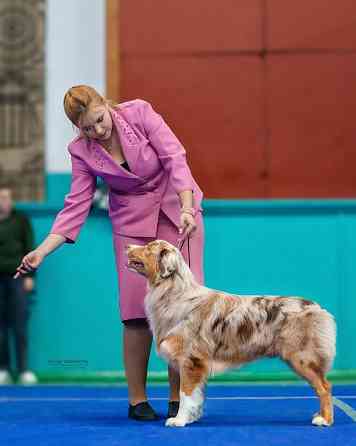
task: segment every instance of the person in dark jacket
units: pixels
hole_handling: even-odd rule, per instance
[[[33,234],[30,222],[26,215],[18,211],[14,207],[11,189],[6,186],[0,185],[0,385],[12,384],[13,378],[10,369],[10,362],[9,345],[10,333],[14,335],[17,370],[17,383],[22,384],[35,384],[37,379],[33,372],[28,370],[27,363],[28,344],[27,325],[29,314],[29,294],[34,290],[34,271],[30,276],[14,281],[13,276],[17,266],[24,254],[33,249]]]

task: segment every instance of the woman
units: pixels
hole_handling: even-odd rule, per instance
[[[184,243],[182,251],[198,281],[203,284],[203,268],[202,264],[204,237],[201,202],[202,193],[192,176],[186,161],[185,150],[160,115],[156,113],[148,102],[138,99],[113,106],[90,86],[81,85],[70,88],[64,98],[64,107],[66,115],[81,133],[68,146],[72,164],[72,181],[70,193],[65,197],[64,207],[58,214],[47,238],[33,251],[24,257],[15,277],[36,269],[45,257],[64,243],[74,243],[89,212],[95,188],[97,175],[103,178],[109,189],[109,214],[112,224],[114,246],[119,285],[121,319],[124,324],[124,360],[130,400],[129,417],[139,420],[152,420],[158,418],[147,401],[146,390],[147,368],[152,339],[145,315],[143,302],[146,290],[145,278],[131,272],[126,267],[125,245],[130,244],[144,244],[157,238],[177,244],[178,239],[188,239],[190,243]],[[168,417],[175,416],[179,406],[179,373],[169,368],[170,395]]]

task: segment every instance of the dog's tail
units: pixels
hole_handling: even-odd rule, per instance
[[[312,313],[312,329],[314,337],[315,349],[322,359],[322,364],[323,372],[326,373],[331,369],[336,352],[336,325],[334,317],[327,311],[321,308],[320,310]]]

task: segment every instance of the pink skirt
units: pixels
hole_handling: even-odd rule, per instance
[[[137,238],[114,234],[114,247],[117,271],[118,272],[119,300],[120,315],[122,321],[140,318],[146,318],[144,307],[144,298],[147,292],[147,279],[142,276],[127,269],[127,257],[125,253],[125,246],[128,244],[144,245],[153,240],[158,239],[165,240],[177,246],[177,241],[179,236],[177,227],[171,222],[165,214],[161,211],[159,217],[157,231],[157,236],[154,238],[143,237]],[[202,284],[204,283],[203,263],[204,243],[204,230],[202,214],[198,212],[195,219],[197,224],[197,228],[190,237],[189,244],[189,259],[188,256],[188,245],[187,240],[183,246],[182,253],[184,258],[190,267],[197,281]]]

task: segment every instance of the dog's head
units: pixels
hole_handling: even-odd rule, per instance
[[[156,240],[143,246],[133,245],[129,245],[126,247],[126,251],[128,258],[128,268],[132,271],[136,272],[146,277],[151,285],[157,285],[174,274],[178,267],[180,254],[176,247],[163,240]]]

